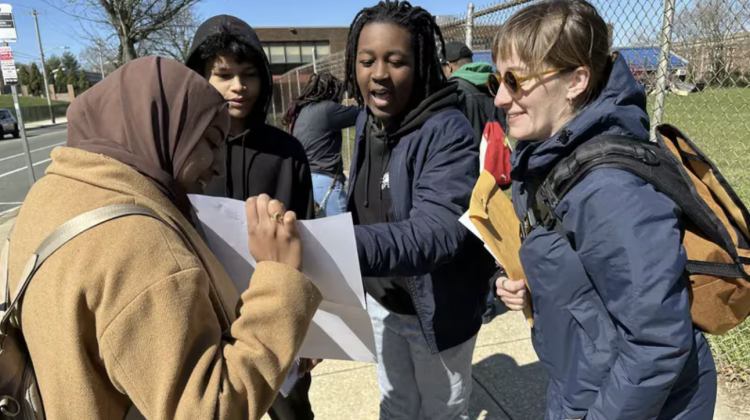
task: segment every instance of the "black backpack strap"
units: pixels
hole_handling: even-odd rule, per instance
[[[623,136],[600,136],[574,150],[572,154],[559,162],[550,172],[534,196],[534,201],[530,207],[537,219],[537,224],[556,231],[572,243],[561,228],[562,222],[555,213],[555,209],[568,192],[593,170],[604,168],[620,169],[631,173],[654,186],[656,190],[666,195],[677,204],[685,217],[713,242],[722,247],[736,262],[739,258],[729,233],[713,212],[699,195],[682,164],[667,147],[662,138],[658,138],[659,143],[648,143]]]
[[[562,221],[554,211],[565,196],[574,187],[588,174],[595,169],[610,168],[622,169],[634,173],[648,182],[653,178],[659,178],[657,171],[665,169],[660,165],[661,157],[656,153],[660,152],[658,146],[623,136],[602,135],[579,147],[570,155],[563,159],[554,166],[544,181],[537,189],[535,193],[527,215],[530,227],[543,226],[549,230],[553,230],[573,244],[562,228]]]

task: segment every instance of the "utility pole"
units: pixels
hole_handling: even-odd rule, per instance
[[[99,49],[99,54],[100,68],[101,72],[102,80],[105,78],[105,74],[103,64],[103,60],[101,46]]]
[[[32,8],[32,12],[22,12],[33,16],[35,21],[37,35],[40,54],[42,70],[44,82],[45,91],[50,117],[52,124],[55,124],[55,118],[52,107],[49,90],[49,85],[46,70],[45,62],[40,33],[37,15],[38,16],[39,12]]]
[[[100,69],[102,78],[102,81],[105,77],[105,73],[103,65],[103,57],[102,48],[103,46],[101,41],[97,41],[97,47],[99,54]]]

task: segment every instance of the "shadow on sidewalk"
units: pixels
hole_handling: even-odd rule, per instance
[[[490,397],[500,407],[511,420],[535,420],[544,418],[544,413],[546,401],[547,377],[541,364],[537,362],[520,367],[513,358],[504,354],[495,354],[473,365],[473,371],[472,375],[475,381],[475,391],[484,390]],[[491,413],[498,410],[492,407],[472,406],[470,419],[480,419],[483,410]],[[491,417],[484,417],[485,420],[491,420]]]

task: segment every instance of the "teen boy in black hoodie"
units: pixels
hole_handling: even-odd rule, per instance
[[[213,195],[221,195],[242,200],[265,193],[282,202],[288,210],[296,212],[299,219],[308,219],[314,217],[314,203],[311,176],[308,162],[304,149],[298,140],[284,131],[265,123],[273,91],[273,83],[267,58],[255,31],[245,22],[232,16],[220,15],[209,19],[199,27],[193,40],[187,62],[188,67],[204,76],[228,101],[232,124],[227,150],[227,176],[217,185],[210,185],[206,192]]]
[[[289,134],[265,123],[268,107],[272,99],[273,83],[267,58],[255,32],[246,22],[232,16],[223,15],[210,18],[200,26],[195,34],[187,61],[189,67],[205,77],[227,100],[232,120],[226,158],[226,177],[205,187],[206,194],[244,200],[264,193],[282,202],[287,210],[294,211],[299,219],[309,219],[314,217],[314,204],[311,174],[305,151],[300,142]],[[287,398],[278,396],[269,413],[273,420],[306,420],[314,418],[308,396],[311,379],[309,372],[314,366],[313,362],[303,358],[301,370],[304,375]]]

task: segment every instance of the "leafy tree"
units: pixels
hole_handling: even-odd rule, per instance
[[[47,75],[48,79],[48,83],[55,86],[55,91],[60,92],[56,83],[55,76],[58,72],[54,71],[62,68],[62,63],[59,56],[53,54],[45,59],[45,68]]]
[[[20,85],[24,85],[28,86],[30,81],[30,74],[27,68],[28,67],[23,65],[18,67],[18,80]]]
[[[68,70],[67,75],[66,73],[65,80],[67,85],[72,85],[75,89],[77,86],[79,82],[78,73],[72,70]]]
[[[82,93],[89,89],[91,86],[91,84],[85,71],[81,70],[79,74],[78,82],[76,86],[77,91],[76,92],[77,95]]]
[[[33,96],[41,96],[44,92],[43,88],[44,84],[43,77],[36,63],[32,63],[30,67],[29,74],[29,84],[28,82],[29,89],[29,93]]]
[[[77,73],[80,69],[80,65],[75,55],[67,51],[63,53],[61,60],[62,64],[66,72],[72,71]]]

